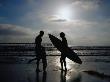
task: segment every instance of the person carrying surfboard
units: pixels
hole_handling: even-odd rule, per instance
[[[60,35],[60,37],[63,39],[61,40],[54,36],[50,34],[48,34],[50,39],[50,40],[55,47],[61,52],[61,57],[60,60],[62,69],[61,67],[62,70],[63,68],[63,62],[66,70],[67,70],[66,65],[66,59],[65,61],[66,57],[73,61],[74,62],[80,64],[82,64],[82,60],[78,57],[77,53],[75,53],[73,49],[69,48],[68,45],[65,35],[65,33],[61,32]]]
[[[62,48],[60,61],[61,65],[61,69],[63,70],[63,63],[66,71],[67,70],[66,66],[66,62],[65,58],[66,60],[66,55],[65,51],[66,49],[64,48],[68,47],[68,45],[65,35],[66,34],[62,32],[61,31],[60,36],[62,39],[61,43],[62,41]]]

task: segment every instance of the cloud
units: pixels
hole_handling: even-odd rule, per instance
[[[49,20],[51,22],[66,22],[67,20],[58,16],[54,15],[52,16],[50,16],[46,19]]]
[[[31,35],[31,30],[30,29],[18,26],[9,24],[0,24],[0,35],[6,36],[10,36],[8,35],[13,36],[24,36]]]
[[[99,6],[100,0],[74,0],[73,2],[65,4],[63,4],[63,7],[67,6],[68,7],[70,8],[71,12],[71,18],[69,20],[74,20],[74,18],[77,19],[87,19],[92,18],[93,20],[94,12],[98,10],[100,5]],[[66,19],[62,17],[60,17],[60,16],[56,14],[57,12],[58,9],[55,9],[55,11],[53,7],[54,12],[56,12],[56,13],[51,13],[53,14],[47,13],[43,13],[47,15],[48,16],[43,16],[42,19],[44,19],[46,21],[52,22],[63,23],[64,21],[64,23],[68,21],[68,19]],[[62,8],[61,6],[57,6],[58,8]],[[46,9],[48,10],[51,8]]]
[[[68,20],[64,19],[52,19],[49,21],[54,22],[66,22]]]
[[[99,12],[102,10],[101,7],[100,2],[101,4],[101,0],[77,0],[73,1],[71,4],[70,2],[70,6],[72,10],[72,16],[73,14],[72,18],[81,19],[82,19],[95,20],[93,19],[97,20],[97,18],[101,15],[103,15]],[[98,16],[97,17],[97,15],[98,15]]]
[[[97,10],[95,9],[99,8],[99,4],[97,4],[101,1],[99,0],[77,0],[73,2],[72,5],[74,9],[75,6],[75,8],[83,10],[81,9],[86,10],[88,11],[89,9],[89,11],[93,10]]]
[[[95,21],[97,22],[93,21],[78,20],[74,21],[71,21],[71,25],[70,23],[67,27],[71,30],[68,30],[67,33],[65,29],[65,31],[68,35],[69,36],[71,37],[67,38],[70,40],[72,44],[83,45],[110,45],[110,34],[109,36],[110,30],[110,24],[108,20],[100,21]],[[62,31],[64,29],[63,27]],[[72,42],[73,41],[75,42]]]
[[[56,24],[57,23],[51,23],[53,24],[48,23],[48,25],[47,29],[51,31],[56,31],[56,32],[58,35],[58,37],[60,32],[64,32],[66,33],[66,37],[68,41],[69,44],[77,45],[81,46],[79,45],[110,45],[110,33],[109,35],[110,31],[110,27],[109,29],[110,25],[109,20],[98,21],[94,21],[80,20],[76,19],[78,20],[72,20],[69,22],[64,23],[60,23]]]
[[[2,43],[7,42],[5,43],[10,42],[33,42],[34,40],[35,35],[34,34],[32,30],[28,28],[15,25],[9,24],[0,24],[0,42],[4,42]]]

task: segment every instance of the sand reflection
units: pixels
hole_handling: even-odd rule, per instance
[[[74,69],[74,67],[76,64],[72,61],[67,58],[66,59],[66,65],[68,70],[73,69]],[[60,68],[61,68],[60,58],[56,57],[58,58],[55,58],[55,62],[56,60],[55,65],[56,66]]]

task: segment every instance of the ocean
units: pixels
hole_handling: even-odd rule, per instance
[[[88,49],[88,47],[82,47],[84,48],[79,47],[75,50],[73,51],[76,52],[78,54],[81,59],[83,63],[81,65],[76,63],[72,61],[67,58],[66,57],[67,68],[68,70],[66,75],[62,73],[60,69],[61,69],[60,60],[60,52],[56,50],[50,50],[46,51],[47,57],[47,62],[48,64],[47,69],[46,76],[44,79],[43,77],[45,74],[42,69],[42,61],[40,61],[40,68],[42,72],[39,73],[39,77],[37,77],[36,76],[36,71],[35,73],[36,67],[36,60],[32,62],[29,64],[26,63],[31,59],[35,58],[35,54],[34,51],[26,51],[22,52],[18,51],[12,52],[13,51],[4,52],[0,52],[0,82],[36,82],[110,82],[110,48],[105,46],[105,48],[103,45],[103,48],[95,47],[94,49],[93,47]],[[38,79],[39,78],[39,81]]]

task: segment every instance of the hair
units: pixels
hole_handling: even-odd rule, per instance
[[[63,33],[62,31],[60,34],[60,37],[64,37],[65,35],[64,31]]]
[[[39,31],[40,35],[44,35],[44,31],[40,31],[40,33]]]

